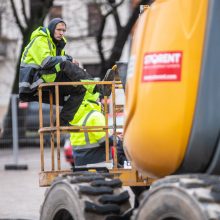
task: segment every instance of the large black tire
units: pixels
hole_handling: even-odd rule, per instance
[[[122,183],[119,179],[113,179],[109,178],[109,174],[103,174],[87,172],[76,172],[71,175],[69,175],[57,178],[46,192],[44,201],[41,207],[40,220],[82,220],[89,219],[87,220],[116,219],[129,219],[129,215],[131,215],[132,211],[129,200],[129,196],[128,192],[121,187]]]
[[[144,193],[138,209],[134,211],[132,218],[134,220],[215,220],[220,219],[220,177],[216,176],[200,175],[185,175],[179,176],[170,176],[155,182],[151,187],[149,191]]]

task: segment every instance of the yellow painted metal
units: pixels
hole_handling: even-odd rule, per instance
[[[144,177],[139,176],[139,173],[134,169],[129,169],[117,168],[115,169],[111,169],[110,168],[109,173],[113,174],[115,178],[119,178],[122,182],[124,186],[147,186],[151,185],[153,181],[155,181],[156,180],[148,177]]]
[[[118,164],[117,151],[116,130],[116,111],[115,113],[116,106],[115,101],[116,97],[115,90],[115,86],[113,83],[112,88],[112,98],[114,101],[112,102],[113,112],[113,147],[114,151],[113,164],[115,169],[116,169]]]
[[[54,132],[52,132],[54,131],[50,132],[51,150],[51,168],[53,172],[55,170],[55,166],[54,161],[55,161],[54,156]],[[49,91],[49,95],[50,107],[50,127],[53,127],[54,126],[53,113],[53,96],[52,91]]]
[[[72,172],[72,170],[58,170],[54,171],[44,171],[39,173],[39,186],[42,187],[50,186],[53,181],[57,176],[67,174],[71,174]]]
[[[55,91],[56,107],[56,132],[57,136],[56,134],[57,142],[57,164],[58,170],[61,170],[60,155],[60,119],[59,114],[60,116],[59,109],[59,87],[57,84],[55,87]]]
[[[105,130],[106,132],[105,140],[106,142],[106,151],[105,149],[106,157],[106,162],[109,163],[110,161],[109,149],[110,151],[109,146],[109,133],[107,129]],[[107,100],[107,96],[104,96],[104,108],[105,122],[106,127],[108,124],[108,111]]]
[[[77,85],[82,83],[76,83],[46,83],[39,86],[39,102],[40,110],[39,108],[40,123],[40,127],[39,131],[41,139],[41,146],[40,150],[41,156],[41,171],[39,174],[39,185],[42,187],[46,186],[50,186],[53,180],[59,175],[66,174],[70,174],[74,172],[71,170],[61,170],[60,144],[60,134],[64,132],[68,132],[72,131],[77,132],[88,132],[95,131],[99,132],[103,131],[107,132],[110,127],[108,125],[107,102],[107,97],[105,97],[105,108],[106,126],[60,126],[59,113],[59,85]],[[117,168],[117,156],[116,141],[117,129],[122,127],[116,125],[116,110],[115,97],[116,99],[115,89],[120,88],[121,83],[116,81],[112,82],[105,82],[104,84],[112,84],[112,99],[113,115],[114,119],[113,124],[113,134],[115,135],[114,142],[115,151],[114,158],[114,168],[108,171],[115,176],[113,177],[120,178],[125,186],[146,186],[151,184],[153,180],[146,177],[140,176],[136,170],[132,169],[121,169]],[[44,127],[43,124],[42,99],[42,87],[55,87],[56,109],[56,126],[54,126],[53,119],[53,112],[52,107],[53,101],[53,95],[50,91],[50,127]],[[44,149],[43,136],[46,132],[51,134],[51,170],[45,170],[44,165]],[[54,142],[54,137],[55,133],[57,138],[57,144],[56,151],[57,155],[56,159],[57,169],[55,167],[55,160],[54,153],[55,149]],[[109,143],[106,139],[107,146],[106,147],[106,162],[109,162]],[[105,137],[108,138],[108,133]],[[96,83],[98,84],[103,84],[103,83]],[[89,170],[94,172],[95,170]]]
[[[40,88],[38,89],[39,103],[39,129],[42,129],[43,127],[43,116],[42,101],[42,88]],[[44,143],[43,134],[41,131],[40,136],[40,155],[41,159],[40,157],[41,161],[41,171],[44,171]]]
[[[133,39],[131,56],[129,61],[126,90],[126,100],[125,113],[126,117],[124,129],[124,139],[127,155],[138,170],[151,177],[162,177],[174,173],[178,168],[183,160],[186,151],[190,133],[195,109],[200,71],[202,63],[202,56],[207,15],[207,0],[156,0],[140,17]],[[177,51],[182,53],[182,61],[180,69],[180,80],[172,81],[143,81],[142,78],[144,62],[144,56],[148,53],[171,53]]]
[[[136,170],[132,169],[110,169],[109,172],[111,175],[112,173],[115,178],[119,178],[122,182],[124,186],[146,186],[151,185],[154,180],[155,179],[152,179],[147,177],[143,178],[140,176],[138,176],[138,172]],[[39,186],[41,187],[45,187],[50,186],[53,181],[57,176],[67,174],[71,174],[74,172],[71,170],[57,170],[55,171],[44,171],[39,173]],[[95,170],[87,170],[90,172],[98,172]]]

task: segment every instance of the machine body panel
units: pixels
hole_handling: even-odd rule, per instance
[[[125,113],[126,117],[125,126],[125,150],[127,155],[131,160],[136,168],[150,177],[161,177],[175,172],[179,167],[183,161],[190,135],[195,110],[201,67],[207,15],[207,1],[159,0],[152,4],[149,9],[145,10],[139,19],[133,41],[131,55],[128,67],[126,90],[126,104]]]

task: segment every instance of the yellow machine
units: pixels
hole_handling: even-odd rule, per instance
[[[118,129],[122,129],[122,126],[117,125],[116,111],[120,109],[120,105],[118,106],[116,100],[116,89],[122,89],[121,81],[114,81],[110,82],[66,82],[44,83],[40,85],[38,89],[39,103],[39,109],[40,129],[39,128],[40,137],[41,171],[39,174],[39,184],[41,187],[50,186],[45,195],[44,201],[41,207],[41,220],[51,220],[96,219],[109,219],[122,218],[126,219],[130,218],[133,210],[129,198],[130,196],[127,190],[122,186],[130,186],[137,196],[142,190],[147,188],[152,183],[152,179],[137,172],[133,167],[128,165],[123,168],[118,163],[117,150],[117,146],[116,142]],[[66,126],[60,126],[59,113],[60,109],[59,105],[60,101],[59,90],[61,86],[71,85],[76,86],[86,84],[107,84],[112,86],[112,93],[111,98],[104,97],[104,107],[106,126],[80,126],[76,125]],[[93,165],[74,167],[63,170],[61,158],[61,133],[68,133],[70,132],[106,132],[105,138],[106,162],[98,166]],[[43,119],[42,102],[43,93],[48,92],[50,103],[50,127],[44,127]],[[49,158],[45,156],[44,137],[45,133],[50,133],[50,149],[51,153]],[[114,155],[110,161],[109,129],[113,130],[113,143]],[[113,123],[111,126],[108,122],[109,118],[108,107],[113,109],[112,115]],[[114,65],[111,71],[116,71]],[[56,105],[55,112],[52,104]],[[56,123],[54,123],[54,115],[56,118]],[[110,101],[110,106],[107,105]]]
[[[207,19],[208,1],[182,1],[170,0],[168,1],[157,1],[146,10],[141,17],[133,40],[129,72],[127,78],[126,111],[125,136],[125,144],[129,157],[131,157],[135,165],[148,175],[154,177],[162,177],[166,175],[172,174],[179,169],[187,153],[191,148],[195,148],[198,143],[195,124],[205,120],[201,115],[197,115],[199,97],[204,102],[205,97],[199,94],[204,90],[208,93],[206,84],[203,89],[199,84],[208,82],[201,82],[202,65],[204,62],[204,55],[203,57]],[[203,131],[199,131],[201,138],[205,138],[210,132],[207,124],[201,124]],[[195,117],[200,117],[197,122]],[[209,106],[205,104],[204,108]],[[194,170],[198,172],[203,170]],[[206,72],[204,74],[211,74]]]
[[[74,130],[80,132],[90,128],[59,127],[59,122],[55,127],[52,123],[50,128],[44,128],[40,122],[41,152],[41,162],[40,185],[45,186],[50,185],[53,179],[61,173],[66,173],[54,181],[46,194],[41,210],[41,220],[106,219],[161,220],[215,220],[220,219],[220,97],[220,76],[219,72],[220,54],[220,0],[155,0],[151,5],[145,6],[137,23],[132,42],[131,53],[127,70],[125,118],[124,131],[124,149],[132,165],[132,169],[128,170],[117,167],[117,158],[114,158],[114,167],[101,172],[88,171],[82,172],[62,171],[60,167],[60,132]],[[51,148],[54,152],[54,135],[57,134],[57,158],[58,170],[55,169],[53,152],[51,156],[52,170],[48,171],[44,170],[43,137],[43,132],[50,132],[52,137]],[[140,203],[135,208],[134,212],[128,202],[128,195],[121,185],[135,187],[141,186],[142,195]],[[59,103],[58,96],[59,88],[57,83],[48,86],[55,86],[57,101]],[[114,100],[116,83],[112,82]],[[142,189],[153,182],[148,191]],[[59,105],[55,115],[59,118]],[[110,160],[107,153],[106,161]],[[107,125],[101,129],[108,129]]]
[[[132,49],[127,74],[126,97],[126,119],[124,129],[124,144],[127,155],[139,172],[154,178],[162,178],[152,185],[151,189],[144,197],[133,219],[143,220],[172,219],[188,219],[195,220],[220,218],[219,192],[220,182],[220,177],[209,174],[220,175],[220,115],[219,111],[220,103],[220,76],[219,72],[220,32],[219,26],[220,16],[220,0],[156,0],[150,7],[146,7],[139,20],[132,42]],[[173,176],[163,178],[169,175]]]

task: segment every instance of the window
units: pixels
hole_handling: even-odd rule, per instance
[[[6,48],[7,50],[6,46],[7,48],[7,43],[2,39],[0,37],[0,56],[6,56]]]
[[[101,23],[102,16],[100,8],[100,5],[96,3],[88,3],[88,34],[90,36],[97,36],[97,34],[99,30]]]
[[[54,18],[58,18],[56,17],[62,18],[62,6],[54,6],[50,9],[49,16],[49,20],[53,19]]]
[[[3,34],[3,32],[2,27],[3,29],[2,22],[2,16],[3,12],[0,7],[0,57],[4,57],[6,56],[7,46],[7,42],[6,38],[2,36]]]
[[[2,35],[2,12],[0,10],[0,38]]]

